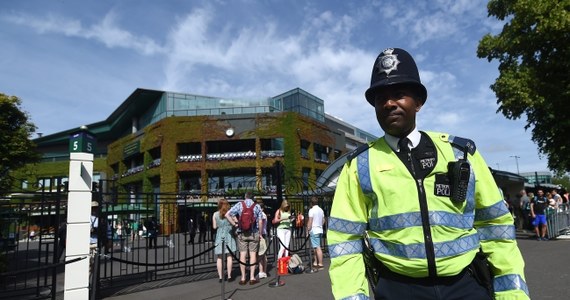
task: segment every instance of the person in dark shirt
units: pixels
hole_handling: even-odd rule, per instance
[[[63,254],[66,247],[66,237],[67,231],[66,224],[67,224],[66,220],[63,220],[60,224],[60,225],[58,229],[58,261],[60,260]]]
[[[193,216],[189,218],[188,223],[188,229],[189,235],[188,244],[194,244],[194,241],[196,233],[196,225],[194,219],[193,221]]]
[[[199,218],[198,217],[199,234],[199,238],[198,243],[205,243],[206,241],[207,226],[207,222],[208,218],[205,212],[202,212]]]
[[[543,241],[549,240],[546,238],[547,232],[547,223],[545,211],[549,204],[547,199],[544,195],[542,188],[537,191],[537,197],[531,201],[531,215],[534,219],[533,224],[535,232],[537,236],[537,240],[545,240]]]
[[[158,224],[156,219],[157,218],[153,216],[150,218],[146,220],[145,226],[147,229],[147,248],[152,249],[154,245],[154,248],[158,247],[157,246],[158,225]]]

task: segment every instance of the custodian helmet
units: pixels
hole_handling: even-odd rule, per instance
[[[375,94],[384,87],[399,84],[407,84],[413,86],[417,89],[418,95],[421,98],[422,104],[425,103],[427,96],[427,91],[420,80],[419,73],[415,62],[411,55],[403,49],[397,48],[388,48],[379,54],[375,62],[372,70],[370,87],[366,90],[365,95],[366,98],[369,103],[374,106]]]

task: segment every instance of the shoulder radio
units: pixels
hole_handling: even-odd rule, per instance
[[[461,203],[466,200],[467,192],[468,185],[470,176],[470,165],[466,158],[468,153],[465,150],[463,158],[456,161],[448,163],[448,173],[450,178],[451,190],[450,197],[453,202],[457,203]]]

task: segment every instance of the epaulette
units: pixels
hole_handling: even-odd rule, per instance
[[[467,150],[468,153],[472,155],[474,154],[476,150],[476,146],[474,142],[472,140],[460,137],[452,136],[450,136],[449,139],[450,143],[455,147],[458,148],[463,151]]]
[[[358,147],[349,154],[348,153],[347,160],[349,162],[360,154],[368,149],[371,145],[367,143]]]

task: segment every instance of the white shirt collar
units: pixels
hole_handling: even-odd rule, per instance
[[[413,130],[407,137],[410,141],[411,146],[410,149],[412,149],[418,146],[421,138],[421,134],[415,127]],[[398,146],[398,142],[400,138],[392,136],[386,133],[385,135],[385,139],[388,144],[393,151],[398,152],[399,152]]]

